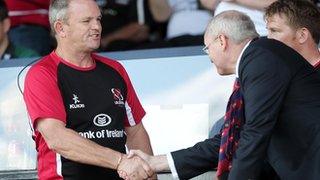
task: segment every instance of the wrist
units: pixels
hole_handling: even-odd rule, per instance
[[[121,163],[123,159],[123,155],[124,156],[121,152],[120,155],[118,159],[117,163],[115,167],[115,170],[118,170],[119,166]]]
[[[168,171],[169,169],[169,167],[166,156],[162,155],[157,155],[159,156],[152,156],[150,157],[150,161],[149,161],[151,169],[155,172],[159,172]]]
[[[152,171],[157,172],[159,172],[159,168],[157,166],[157,158],[156,160],[157,156],[151,156],[148,161],[150,168],[151,166]]]

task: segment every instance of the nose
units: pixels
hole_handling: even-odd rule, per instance
[[[102,26],[101,28],[101,24],[100,20],[94,20],[91,26],[93,30],[94,29],[97,30],[101,30]]]

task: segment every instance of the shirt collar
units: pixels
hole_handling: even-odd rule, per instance
[[[236,67],[236,76],[238,79],[239,75],[238,73],[240,72],[238,72],[239,70],[240,61],[244,52],[247,48],[251,42],[253,40],[251,40],[248,42],[247,43],[242,50],[237,60]]]
[[[315,69],[320,69],[320,59],[314,66]]]

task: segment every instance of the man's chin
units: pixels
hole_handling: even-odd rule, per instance
[[[219,68],[217,71],[219,75],[224,76],[225,76],[229,75],[234,74],[234,73],[223,70],[219,70]]]
[[[98,48],[99,50],[100,44],[101,43],[90,46],[90,49],[93,51],[97,50]]]

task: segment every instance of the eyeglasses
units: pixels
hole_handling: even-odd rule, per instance
[[[219,35],[217,35],[212,42],[207,45],[208,46],[203,47],[203,49],[202,49],[205,53],[209,55],[209,48],[212,43],[216,41],[219,37]]]
[[[208,44],[207,46],[203,47],[203,49],[202,49],[204,53],[209,54],[209,47],[211,44],[212,43]]]

